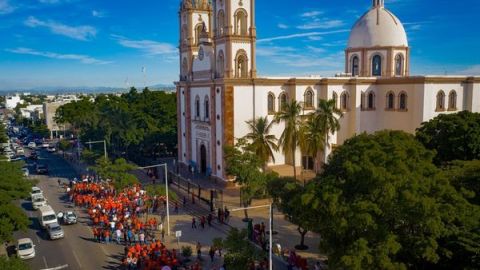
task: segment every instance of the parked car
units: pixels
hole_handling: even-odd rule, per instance
[[[24,177],[29,177],[29,169],[25,167],[23,168],[22,169],[22,170]]]
[[[43,194],[43,191],[39,188],[35,186],[34,185],[31,189],[30,196],[30,198],[32,198],[36,195],[39,194]]]
[[[19,147],[16,149],[16,154],[19,155],[24,155],[25,153],[23,148]]]
[[[47,152],[52,153],[56,152],[56,148],[54,146],[50,146],[47,148]]]
[[[52,223],[47,225],[47,231],[49,238],[49,239],[53,240],[57,239],[64,238],[64,232],[60,225],[57,223]]]
[[[48,148],[49,147],[49,143],[47,142],[43,142],[41,146],[43,148]]]
[[[36,167],[36,173],[39,174],[46,174],[44,175],[48,174],[48,169],[47,165],[37,164]]]
[[[17,256],[21,259],[30,259],[35,257],[35,246],[30,238],[22,238],[17,241],[17,244],[15,248],[16,250]]]
[[[29,142],[28,144],[28,148],[33,149],[37,148],[36,147],[36,143],[34,142]]]
[[[37,160],[38,158],[38,154],[34,151],[33,150],[30,154],[30,156],[28,158],[31,160]]]
[[[47,205],[47,201],[44,197],[43,194],[37,194],[32,196],[32,206],[34,210],[36,210],[43,206]]]
[[[69,225],[78,223],[77,222],[77,215],[72,211],[65,211],[67,212],[62,212],[57,215],[58,218],[63,221],[63,224]]]

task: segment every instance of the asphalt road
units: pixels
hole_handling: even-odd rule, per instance
[[[21,201],[21,205],[31,220],[31,224],[27,232],[18,232],[14,234],[15,239],[27,237],[32,239],[35,245],[36,255],[34,259],[26,260],[32,269],[86,269],[90,270],[103,269],[118,269],[123,252],[123,247],[115,244],[102,244],[92,241],[92,235],[91,230],[88,226],[89,220],[84,209],[75,209],[72,204],[68,203],[65,196],[65,191],[58,186],[58,179],[66,183],[71,179],[76,176],[74,171],[68,163],[56,155],[43,151],[36,151],[41,155],[37,162],[40,164],[47,164],[49,169],[49,175],[35,175],[33,162],[29,161],[30,179],[36,179],[40,182],[36,185],[42,189],[49,205],[57,212],[74,209],[79,218],[78,223],[74,225],[62,226],[65,233],[65,238],[57,240],[49,240],[45,231],[41,230],[37,217],[37,211],[33,210],[29,200]]]

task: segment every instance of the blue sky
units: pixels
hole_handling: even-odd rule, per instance
[[[121,87],[127,85],[143,86],[142,66],[146,66],[146,85],[160,84],[171,84],[178,76],[177,44],[178,40],[178,0],[0,0],[0,90],[50,86],[110,86]],[[328,76],[343,71],[344,58],[343,54],[351,27],[360,16],[371,7],[371,0],[345,0],[341,1],[313,0],[257,0],[257,31],[258,35],[257,56],[259,75],[296,76],[315,74]],[[395,13],[406,26],[411,48],[411,68],[413,74],[457,74],[480,75],[480,33],[478,25],[478,17],[480,13],[480,0],[453,1],[449,0],[386,0],[386,7]]]

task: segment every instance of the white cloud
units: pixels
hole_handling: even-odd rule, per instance
[[[128,48],[132,48],[137,49],[142,51],[148,55],[160,55],[177,54],[177,48],[173,45],[168,43],[164,43],[150,40],[131,40],[125,37],[117,35],[110,35],[122,46]]]
[[[301,13],[301,17],[307,18],[312,17],[316,17],[323,14],[325,12],[319,11],[309,11],[311,12],[306,12],[302,14]]]
[[[475,65],[468,67],[465,69],[461,70],[457,72],[455,72],[455,74],[468,75],[473,75],[477,76],[480,75],[480,65]]]
[[[13,12],[16,8],[10,4],[9,0],[0,0],[0,15],[8,14]]]
[[[281,40],[299,38],[305,37],[309,38],[312,37],[316,37],[324,35],[342,33],[348,32],[351,30],[347,29],[343,29],[339,30],[322,32],[314,32],[300,33],[273,37],[261,39],[258,40],[257,43],[268,42],[277,40]]]
[[[98,31],[94,27],[85,25],[83,26],[69,26],[64,24],[49,20],[45,21],[40,20],[32,16],[31,16],[23,23],[27,26],[34,28],[39,27],[43,27],[49,29],[53,33],[64,36],[79,40],[87,41],[95,37]]]
[[[314,20],[298,26],[296,27],[299,29],[309,30],[314,29],[327,29],[339,27],[343,26],[345,23],[341,20],[324,20],[326,21],[318,20]]]
[[[20,47],[13,49],[6,49],[6,51],[11,53],[29,55],[40,56],[53,59],[66,60],[75,60],[80,62],[84,64],[95,64],[100,65],[109,64],[113,62],[100,60],[87,55],[69,54],[62,54],[51,52],[45,52],[39,51],[29,48]]]
[[[282,23],[278,23],[277,26],[278,28],[283,29],[287,29],[290,27],[287,25]]]
[[[100,11],[94,10],[92,10],[92,16],[95,17],[99,18],[103,18],[105,17],[105,13]]]

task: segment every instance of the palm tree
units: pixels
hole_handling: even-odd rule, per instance
[[[316,123],[315,125],[318,125],[318,130],[322,132],[322,135],[324,140],[323,144],[323,148],[327,148],[330,147],[329,142],[329,134],[332,134],[340,130],[340,124],[339,119],[343,116],[343,112],[337,108],[336,104],[336,100],[332,99],[330,100],[319,100],[319,104],[317,110],[310,115]],[[322,148],[317,148],[317,154]]]
[[[295,100],[290,101],[282,109],[275,117],[275,122],[278,123],[283,122],[285,126],[284,130],[279,140],[279,144],[282,148],[282,152],[287,156],[292,156],[294,177],[296,180],[296,157],[295,159],[296,148],[298,145],[299,130],[301,125],[301,121],[300,117],[302,109],[301,104]]]
[[[250,132],[244,138],[250,141],[252,149],[263,162],[263,171],[265,172],[267,164],[270,159],[275,162],[273,151],[278,151],[277,139],[275,135],[271,135],[270,132],[274,123],[269,121],[267,117],[260,117],[246,122],[249,128]]]
[[[304,154],[315,158],[315,161],[317,161],[319,152],[324,149],[325,145],[325,132],[324,128],[319,121],[317,121],[311,114],[307,119],[300,128],[299,137],[299,145],[301,150]],[[315,164],[316,168],[317,171],[317,166]]]

